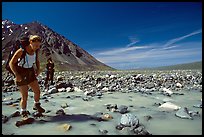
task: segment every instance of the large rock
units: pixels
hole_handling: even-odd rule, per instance
[[[49,89],[48,92],[49,94],[53,94],[58,92],[59,91],[55,88],[51,88],[53,89]]]
[[[140,126],[136,128],[132,131],[134,131],[134,135],[151,135],[145,128],[144,126]]]
[[[124,105],[121,105],[118,109],[118,111],[119,113],[124,114],[128,112],[128,107]]]
[[[133,114],[127,113],[128,114],[123,114],[121,117],[120,124],[124,126],[131,127],[137,127],[139,124],[139,120],[137,116]]]
[[[180,108],[176,113],[175,116],[179,117],[183,119],[193,119],[190,114],[187,108],[185,107]]]
[[[163,93],[168,95],[172,95],[174,93],[172,91],[166,88],[163,88]]]
[[[168,110],[172,111],[170,110],[177,110],[181,108],[181,107],[174,104],[170,102],[167,102],[159,106],[159,108],[169,111]]]

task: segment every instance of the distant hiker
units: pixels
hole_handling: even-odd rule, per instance
[[[48,90],[48,81],[51,81],[51,85],[53,85],[53,81],[54,71],[54,62],[53,62],[51,57],[49,58],[48,58],[46,66],[46,75],[45,86]]]
[[[31,87],[31,88],[34,93],[34,103],[33,110],[36,110],[41,113],[45,112],[45,111],[40,105],[42,104],[39,102],[40,96],[40,89],[36,76],[38,76],[40,72],[40,64],[38,54],[39,48],[40,50],[41,41],[41,37],[37,35],[32,35],[28,38],[29,42],[27,43],[28,44],[23,46],[26,48],[19,48],[14,54],[9,63],[9,65],[15,77],[15,81],[20,90],[21,96],[20,106],[21,108],[21,113],[22,117],[27,117],[27,113],[28,115],[29,113],[26,108],[27,108],[27,104],[28,92],[29,87]],[[24,52],[26,52],[24,59],[21,59]],[[34,62],[36,65],[36,69],[37,67],[36,71],[33,66]],[[18,63],[17,65],[15,64]]]

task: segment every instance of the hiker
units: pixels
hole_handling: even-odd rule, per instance
[[[48,58],[46,66],[46,75],[45,86],[47,89],[48,91],[48,81],[51,81],[51,85],[53,85],[53,81],[54,71],[54,62],[53,62],[51,57],[49,58]]]
[[[19,87],[21,95],[20,108],[21,106],[21,114],[23,118],[24,118],[28,117],[29,111],[27,111],[27,106],[28,90],[30,86],[31,88],[34,93],[34,103],[33,110],[36,110],[41,113],[45,112],[45,108],[44,110],[40,105],[42,104],[39,102],[40,96],[40,88],[36,77],[39,75],[40,71],[40,64],[38,54],[39,48],[40,50],[41,41],[41,37],[37,35],[32,35],[29,37],[29,41],[28,45],[25,46],[25,48],[21,48],[17,50],[11,59],[9,63],[9,65],[13,73],[14,73],[16,85]],[[20,60],[23,53],[25,49],[26,53],[25,57],[26,63],[23,64],[23,59],[16,65],[15,65],[19,58]],[[34,62],[36,65],[36,69],[37,67],[36,71],[33,66]]]

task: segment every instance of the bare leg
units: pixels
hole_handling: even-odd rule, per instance
[[[40,96],[40,88],[37,80],[34,81],[29,84],[29,85],[34,93],[34,98],[35,102],[39,102]]]
[[[45,110],[39,105],[41,105],[39,101],[40,99],[40,88],[37,80],[34,81],[29,84],[29,85],[32,89],[34,93],[34,97],[35,103],[33,109],[36,110],[41,113],[45,112]]]
[[[20,91],[21,95],[20,107],[23,109],[26,109],[27,105],[28,91],[28,86],[26,85],[22,85],[24,86],[19,86]]]

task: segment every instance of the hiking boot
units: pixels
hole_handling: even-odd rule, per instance
[[[28,111],[22,111],[21,114],[22,118],[28,118],[28,115],[30,115],[30,112]]]
[[[37,110],[40,114],[41,113],[45,112],[45,108],[44,110],[41,106],[40,107],[41,103],[35,103],[33,109],[33,110]]]

